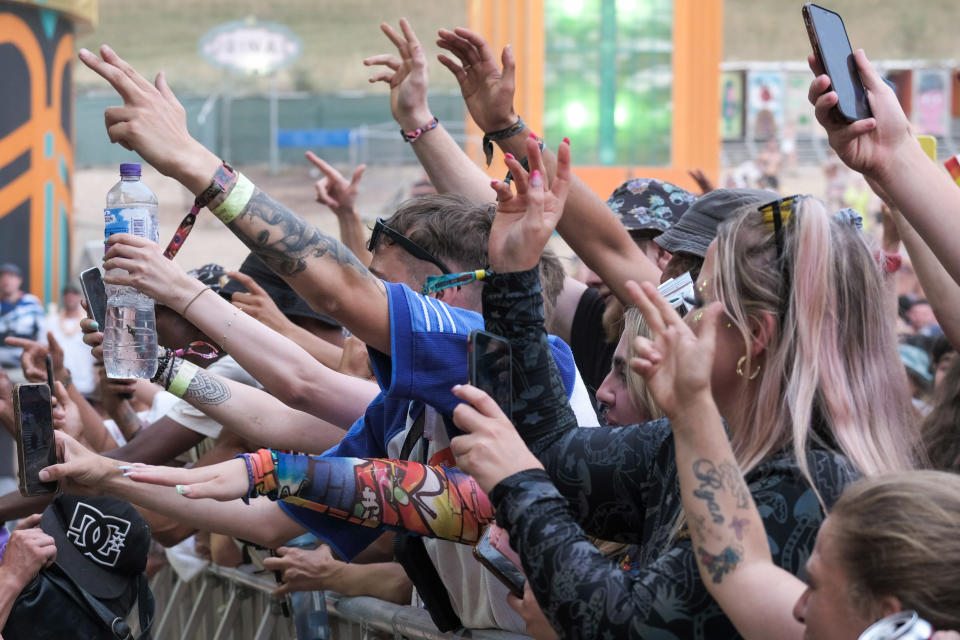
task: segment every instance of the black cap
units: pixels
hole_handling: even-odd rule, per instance
[[[341,326],[334,319],[313,310],[307,302],[265,264],[253,254],[249,254],[240,267],[239,272],[249,276],[261,287],[265,290],[282,313],[288,317],[299,317],[316,319],[334,327]],[[236,280],[231,280],[222,287],[220,294],[230,300],[233,294],[239,292],[247,292],[246,287]]]
[[[55,539],[57,552],[56,563],[71,579],[95,597],[107,600],[117,599],[136,587],[136,582],[129,579],[144,571],[151,542],[150,525],[130,503],[112,497],[96,496],[80,496],[61,494],[43,512],[39,528]]]
[[[759,205],[777,200],[778,195],[773,191],[750,189],[717,189],[701,196],[691,205],[674,225],[662,234],[654,238],[655,242],[671,253],[686,252],[704,258],[709,245],[716,236],[719,224],[741,208],[748,205]]]

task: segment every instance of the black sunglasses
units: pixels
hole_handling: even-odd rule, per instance
[[[452,271],[441,261],[429,252],[399,232],[386,225],[382,218],[377,218],[376,222],[367,245],[367,250],[373,252],[380,238],[381,234],[385,234],[393,241],[398,244],[411,255],[417,258],[431,263],[438,267],[443,274],[448,274]]]
[[[781,312],[779,316],[779,324],[782,332],[789,305],[789,296],[792,285],[791,280],[792,276],[784,253],[785,235],[785,228],[793,215],[798,209],[801,202],[812,196],[799,194],[778,199],[772,202],[759,206],[758,211],[763,214],[764,223],[773,227],[777,259],[780,264],[782,280],[780,299]]]

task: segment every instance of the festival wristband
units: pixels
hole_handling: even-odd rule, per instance
[[[484,134],[482,141],[482,148],[485,158],[487,167],[491,164],[494,152],[493,141],[500,141],[517,135],[523,131],[526,127],[522,119],[518,116],[517,120],[513,125],[501,130]]]
[[[273,500],[277,500],[279,486],[275,454],[269,449],[261,449],[254,453],[242,454],[250,470],[250,486],[249,497],[266,496]]]
[[[192,381],[200,369],[197,365],[187,361],[182,361],[181,367],[166,390],[181,399]]]
[[[249,500],[253,493],[254,479],[252,468],[250,460],[246,454],[241,453],[234,456],[234,458],[240,458],[244,460],[248,478],[248,489],[247,494],[241,497],[241,499],[245,504],[249,505]]]
[[[241,173],[238,172],[236,184],[227,197],[225,201],[213,210],[213,214],[225,224],[228,224],[238,217],[250,200],[253,194],[255,185]]]

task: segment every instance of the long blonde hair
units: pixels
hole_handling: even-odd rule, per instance
[[[626,369],[627,388],[632,400],[637,407],[641,407],[648,413],[648,420],[655,420],[665,415],[657,403],[643,377],[637,373],[628,365]],[[629,363],[637,354],[634,344],[634,337],[639,336],[651,339],[652,333],[646,320],[635,306],[629,306],[623,315],[623,333],[630,337],[627,344],[627,362]]]
[[[960,585],[956,570],[960,563],[960,475],[938,471],[914,471],[865,479],[852,484],[837,501],[830,515],[831,529],[835,537],[839,562],[850,581],[850,594],[854,605],[864,614],[879,617],[877,601],[886,596],[896,596],[904,610],[914,609],[937,629],[960,629]]]
[[[790,445],[798,467],[812,485],[806,454],[810,443],[841,453],[864,475],[912,469],[917,443],[915,418],[888,313],[878,265],[855,227],[832,220],[821,202],[805,197],[783,225],[783,260],[778,260],[774,230],[755,207],[746,208],[721,225],[717,234],[716,293],[730,320],[741,332],[748,356],[742,371],[753,372],[757,365],[750,362],[751,318],[759,320],[761,314],[770,314],[777,320],[765,348],[755,402],[748,407],[743,424],[731,426],[731,446],[744,474],[770,455]]]

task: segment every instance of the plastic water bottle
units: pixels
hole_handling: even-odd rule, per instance
[[[151,378],[157,370],[157,339],[153,300],[132,287],[106,284],[107,306],[103,345],[103,354],[106,373],[109,378]],[[141,180],[141,165],[137,163],[122,163],[120,167],[121,180],[107,194],[105,211],[105,237],[118,233],[129,233],[158,243],[157,197]]]

